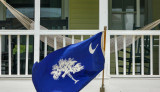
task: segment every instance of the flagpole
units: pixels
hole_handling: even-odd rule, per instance
[[[103,68],[102,75],[102,87],[100,88],[100,92],[105,92],[104,83],[104,70]],[[106,40],[106,31],[107,27],[105,25],[104,30],[104,37],[103,48],[105,54],[105,52]],[[105,56],[105,55],[104,54],[104,56]]]

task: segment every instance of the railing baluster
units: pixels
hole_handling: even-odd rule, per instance
[[[83,39],[83,35],[81,35],[81,41],[83,41],[84,37]]]
[[[56,36],[54,36],[54,50],[57,50],[57,45]]]
[[[115,35],[115,54],[116,66],[116,75],[120,75],[119,74],[118,61],[118,53],[117,40],[117,35]]]
[[[44,47],[44,57],[48,56],[47,55],[47,36],[45,34],[45,38]]]
[[[74,35],[72,35],[72,44],[74,44]]]
[[[2,58],[2,51],[1,47],[2,47],[1,34],[0,37],[0,76],[1,74],[1,70]]]
[[[123,74],[126,75],[126,36],[124,34],[123,43],[123,51],[124,49],[123,54]]]
[[[28,75],[28,64],[29,52],[29,35],[26,35],[26,60],[25,71],[25,75]]]
[[[141,39],[141,75],[144,75],[144,36],[142,34]]]
[[[153,75],[153,37],[154,36],[150,35],[150,75]]]
[[[11,35],[8,35],[8,59],[9,57],[8,63],[9,71],[9,75],[11,75]]]
[[[132,67],[133,67],[132,71],[132,75],[135,75],[135,35],[133,35],[132,42],[132,62],[133,60],[132,64],[133,63]]]
[[[66,46],[65,35],[63,35],[63,47],[65,47]]]
[[[17,75],[20,75],[20,35],[17,35]]]
[[[159,76],[160,74],[160,34],[159,36]]]

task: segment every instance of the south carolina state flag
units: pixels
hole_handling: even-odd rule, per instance
[[[94,78],[104,69],[104,58],[101,47],[101,40],[102,32],[99,33],[86,40],[79,43],[74,44],[58,50],[51,53],[41,61],[39,63],[35,63],[32,70],[32,80],[37,91],[38,92],[78,92],[84,87]]]

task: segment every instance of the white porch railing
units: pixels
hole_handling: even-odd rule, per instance
[[[158,69],[157,67],[154,71],[158,71],[158,74],[154,75],[153,70],[154,69],[153,64],[153,36],[158,36],[158,38],[160,42],[160,35],[159,37],[160,31],[154,30],[149,31],[151,30],[140,31],[138,30],[133,31],[127,30],[129,31],[120,30],[116,31],[118,30],[111,30],[113,31],[108,31],[108,34],[106,35],[113,35],[115,38],[115,66],[116,70],[115,68],[116,73],[114,74],[107,75],[111,78],[113,78],[117,77],[115,78],[121,77],[125,78],[127,77],[144,78],[160,78],[160,65],[158,65]],[[126,50],[126,36],[128,36],[128,35],[132,36],[132,54],[131,52],[132,56],[131,60],[132,66],[132,74],[126,74],[126,53],[127,55]],[[118,35],[123,36],[124,40],[123,38],[123,74],[119,74],[119,65],[117,46],[117,36],[120,36]],[[149,50],[150,50],[149,54],[150,54],[148,58],[149,58],[149,74],[145,74],[144,72],[145,68],[145,63],[144,65],[145,60],[144,60],[145,58],[144,51],[145,53],[144,48],[144,40],[147,40],[143,38],[145,37],[143,36],[149,36],[150,38]],[[135,50],[136,52],[135,39],[136,36],[141,36],[140,48],[141,52],[140,55],[141,53],[141,61],[139,62],[140,66],[139,70],[140,72],[140,74],[136,74],[136,64],[135,66],[136,61]],[[160,43],[159,43],[158,53],[160,56]],[[107,65],[110,65],[111,62],[108,61],[112,61],[108,59],[109,60],[105,62],[108,63],[106,62],[110,63]],[[157,59],[159,59],[157,63],[160,64],[160,58]],[[106,58],[110,58],[111,57],[106,56]],[[105,66],[107,67],[111,67],[112,66]],[[110,72],[112,71],[108,71],[106,72]],[[108,44],[106,47],[109,46]],[[107,41],[109,40],[108,38]],[[108,53],[107,51],[106,53]]]
[[[145,78],[160,78],[160,64],[160,60],[159,58],[158,64],[159,64],[157,70],[159,73],[159,74],[155,75],[154,76],[153,69],[154,69],[153,62],[153,36],[159,36],[159,44],[160,44],[160,31],[155,30],[149,31],[150,30],[142,31],[129,31],[117,30],[119,31],[113,30],[108,30],[106,34],[106,47],[105,56],[106,60],[105,67],[105,78],[110,78],[129,77],[138,78],[136,77]],[[72,40],[72,45],[74,42],[74,40],[75,36],[79,35],[80,36],[80,40],[83,41],[85,35],[89,35],[87,36],[93,35],[101,31],[99,30],[59,30],[55,31],[47,30],[40,30],[37,34],[37,31],[31,30],[1,30],[0,33],[0,66],[2,66],[2,37],[3,35],[7,35],[8,37],[8,65],[8,73],[6,74],[1,73],[2,67],[0,67],[0,77],[15,77],[19,78],[28,77],[30,78],[31,76],[32,75],[28,73],[28,67],[29,67],[28,63],[33,61],[29,61],[29,45],[30,37],[28,36],[32,35],[38,37],[45,35],[44,49],[43,54],[44,52],[44,58],[47,54],[47,35],[52,35],[54,36],[59,35],[63,35],[64,36],[63,41],[63,46],[66,46],[65,41],[65,35],[70,35]],[[126,57],[127,59],[126,50],[127,52],[126,45],[126,36],[128,36],[128,35],[132,36],[132,70],[132,74],[128,74],[126,73],[127,69],[127,62]],[[149,35],[151,40],[150,41],[150,49],[149,74],[146,75],[144,72],[145,71],[144,66],[145,66],[144,61],[145,63],[144,57],[145,59],[144,52],[144,36],[147,36],[145,35]],[[140,70],[140,74],[136,74],[136,68],[135,49],[136,51],[135,44],[135,37],[141,35],[141,55]],[[16,34],[17,38],[17,70],[16,74],[12,74],[12,51],[11,42],[13,34],[15,36]],[[117,47],[117,36],[119,36],[120,35],[124,37],[123,42],[123,68],[123,74],[120,74],[118,54]],[[21,61],[20,63],[21,58],[20,53],[21,52],[20,45],[20,36],[23,35],[26,37],[26,44],[25,49],[26,47],[25,56],[25,73],[23,74],[22,75],[20,69],[21,65]],[[110,42],[111,36],[114,36],[115,38],[115,62],[114,60],[115,66],[111,66],[111,55],[113,54],[110,54]],[[34,57],[35,61],[39,61],[40,57],[39,50],[37,54],[37,49],[34,49]],[[54,38],[54,50],[58,49],[57,48],[57,41],[55,36]],[[115,74],[111,74],[111,70],[112,71],[111,67],[115,67]],[[34,47],[39,49],[40,46],[41,48],[40,44],[36,44],[34,43]],[[159,56],[160,58],[160,45],[157,45],[159,46]],[[39,40],[36,40],[36,38],[34,38],[34,42],[35,41],[39,42]],[[96,78],[101,78],[101,76],[100,76]]]

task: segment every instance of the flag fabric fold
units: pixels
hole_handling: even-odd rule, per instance
[[[74,44],[68,46],[61,49],[55,51],[51,53],[47,56],[41,61],[39,63],[37,62],[33,65],[32,72],[32,80],[37,92],[78,92],[83,88],[93,79],[104,69],[104,58],[101,47],[101,40],[102,32],[99,33],[84,41]]]

